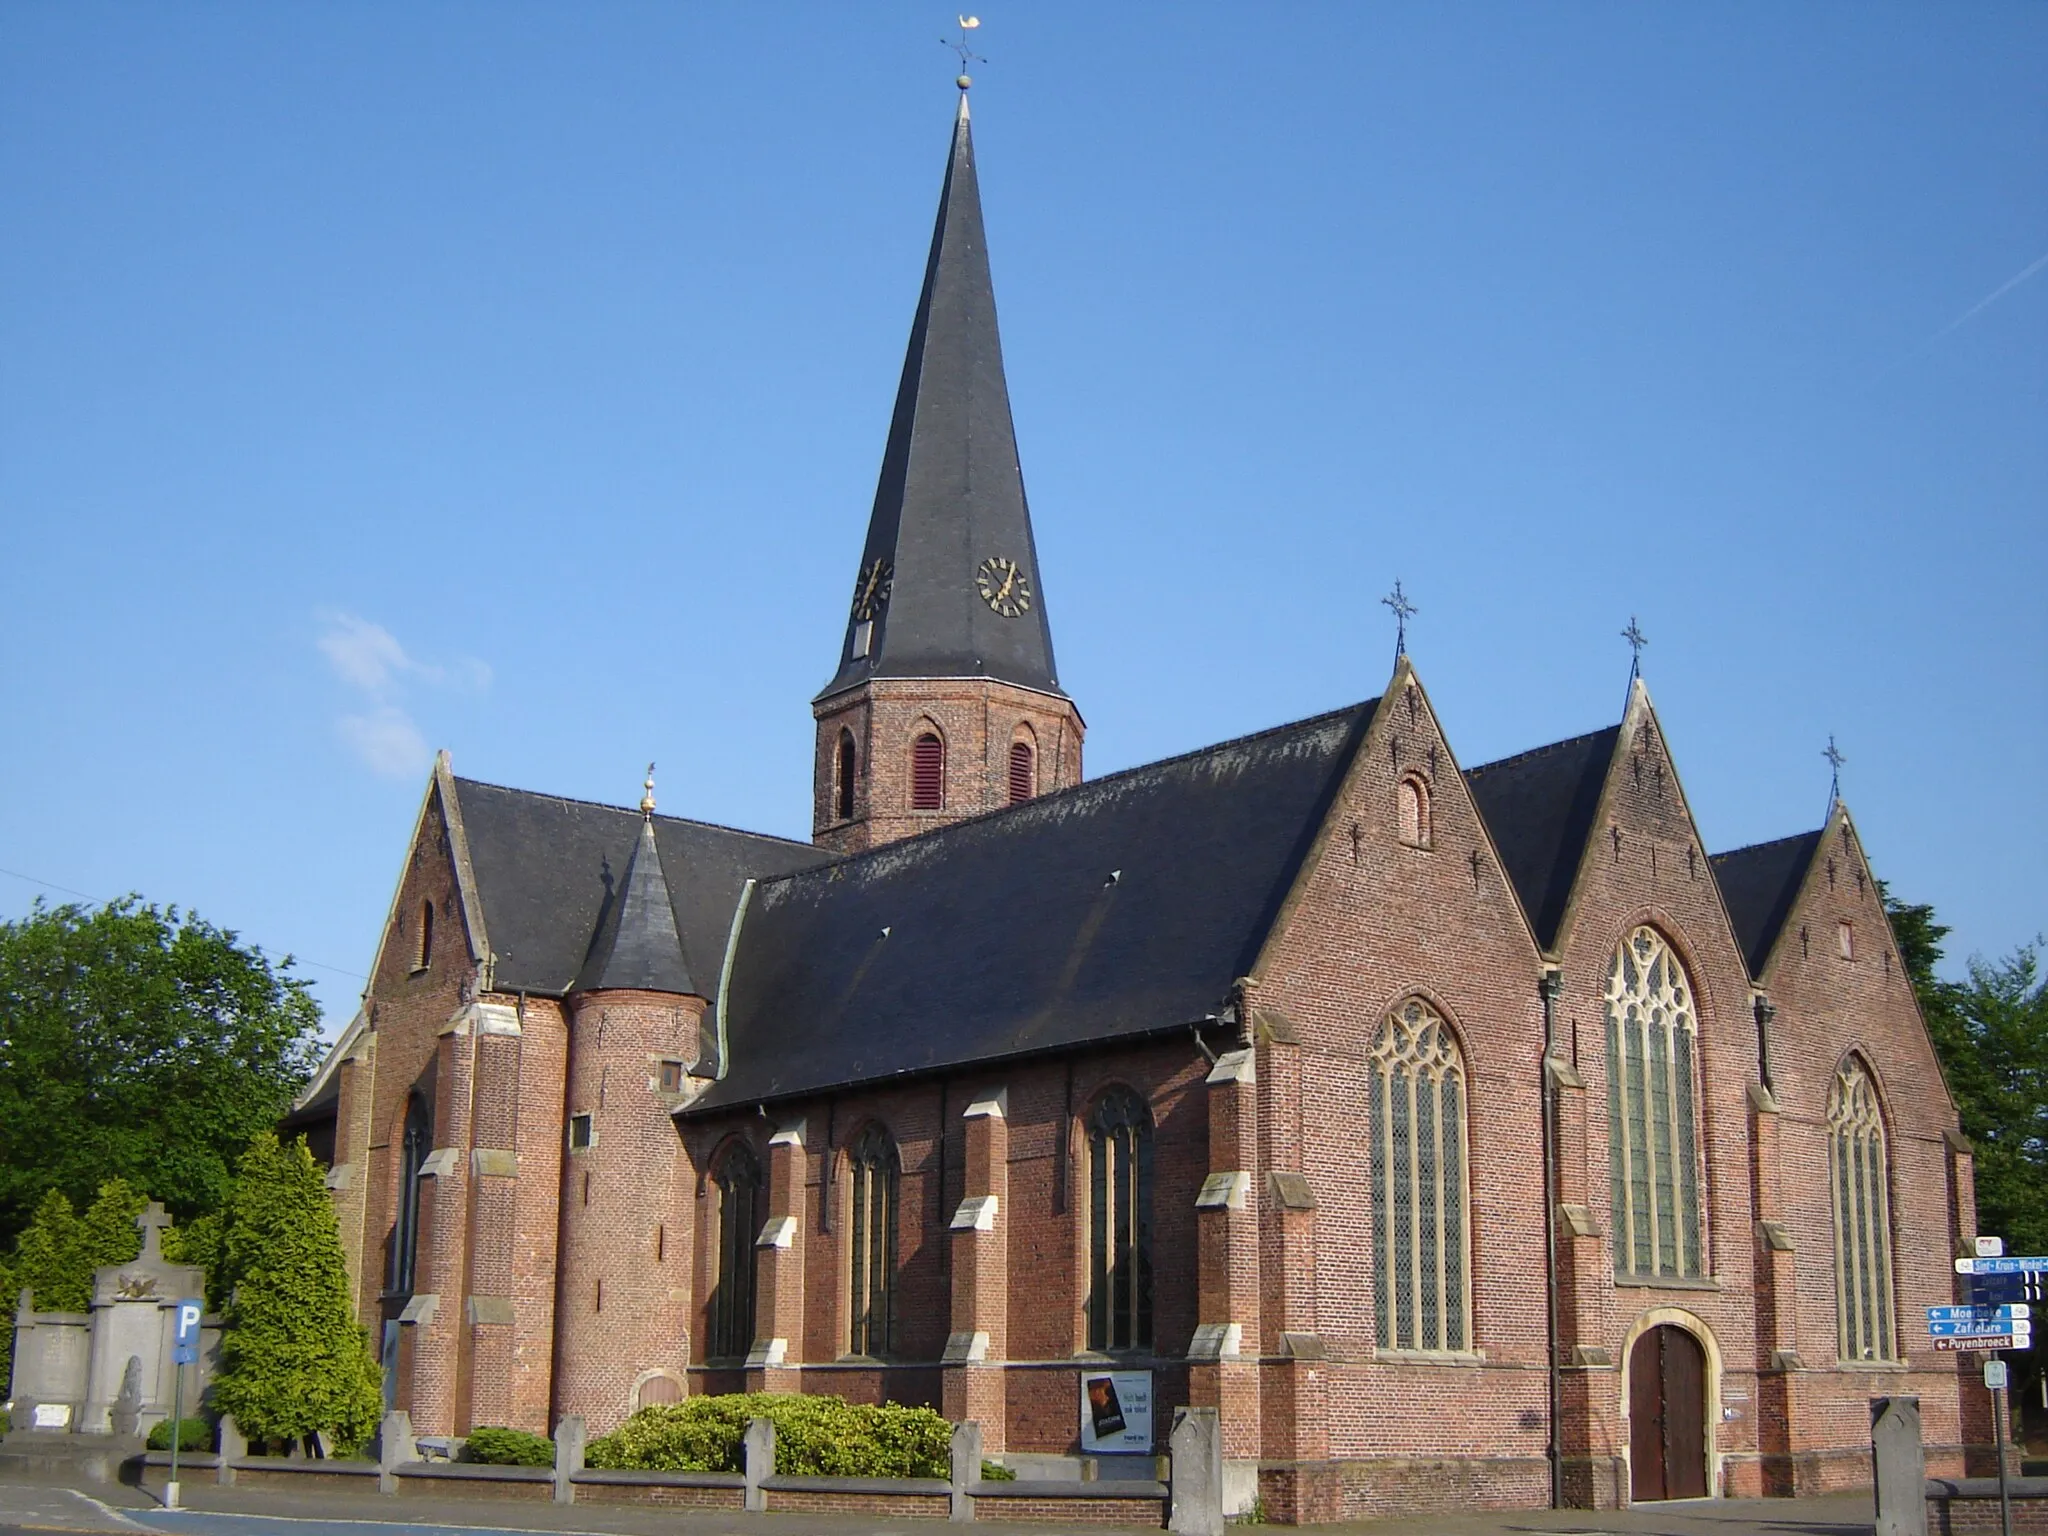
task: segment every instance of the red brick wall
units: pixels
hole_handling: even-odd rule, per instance
[[[997,682],[969,679],[886,679],[869,682],[818,704],[814,776],[814,842],[846,853],[885,843],[1009,804],[1009,751],[1020,731],[1028,731],[1035,743],[1038,794],[1081,782],[1084,725],[1071,700]],[[928,722],[936,727],[945,746],[945,806],[939,810],[913,810],[910,779],[911,746]],[[853,819],[841,821],[836,804],[838,745],[842,728],[853,732],[859,768]]]

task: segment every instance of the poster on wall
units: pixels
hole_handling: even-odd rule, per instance
[[[1149,1454],[1154,1450],[1152,1373],[1147,1371],[1082,1373],[1080,1406],[1081,1444],[1084,1454]]]

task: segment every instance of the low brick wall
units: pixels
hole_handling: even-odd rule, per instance
[[[737,1474],[664,1473],[591,1469],[574,1473],[571,1478],[575,1503],[646,1506],[734,1511],[744,1508],[745,1480]]]
[[[974,1486],[974,1517],[977,1521],[1078,1523],[1157,1527],[1165,1525],[1167,1490],[1163,1484],[1142,1481],[1079,1483],[1020,1480],[1012,1482],[983,1482]]]
[[[827,1514],[862,1515],[886,1519],[919,1518],[947,1519],[950,1511],[950,1489],[936,1494],[921,1493],[845,1492],[823,1489],[806,1489],[783,1486],[795,1479],[777,1479],[765,1485],[767,1511],[778,1513],[801,1512]]]
[[[2001,1529],[2001,1507],[1996,1477],[1960,1479],[1935,1478],[1927,1482],[1927,1528],[1930,1536],[1976,1536],[1980,1533],[1998,1533]],[[2048,1536],[2048,1477],[2019,1477],[2009,1479],[2013,1532],[2034,1536]]]
[[[554,1474],[549,1468],[495,1466],[461,1462],[452,1463],[410,1463],[395,1469],[399,1495],[470,1496],[552,1502],[554,1494]]]

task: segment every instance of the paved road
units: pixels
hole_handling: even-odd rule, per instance
[[[87,1493],[49,1484],[0,1484],[0,1536],[16,1531],[68,1533],[72,1536],[440,1536],[557,1536],[567,1532],[597,1536],[938,1536],[945,1523],[838,1516],[786,1515],[520,1504],[515,1513],[503,1505],[408,1496],[402,1503],[368,1494],[303,1494],[186,1483],[185,1501],[197,1508],[167,1512],[139,1488],[94,1485]],[[1697,1536],[1873,1536],[1868,1494],[1793,1501],[1697,1501],[1647,1506],[1626,1512],[1540,1511],[1418,1517],[1312,1528],[1329,1536]],[[1111,1528],[1037,1525],[1018,1528],[1018,1536],[1106,1536]]]

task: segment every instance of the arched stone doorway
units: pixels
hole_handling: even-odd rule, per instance
[[[1629,1395],[1631,1498],[1633,1502],[1705,1497],[1707,1493],[1707,1362],[1705,1348],[1691,1332],[1669,1323],[1646,1329],[1635,1342],[1629,1356]]]

